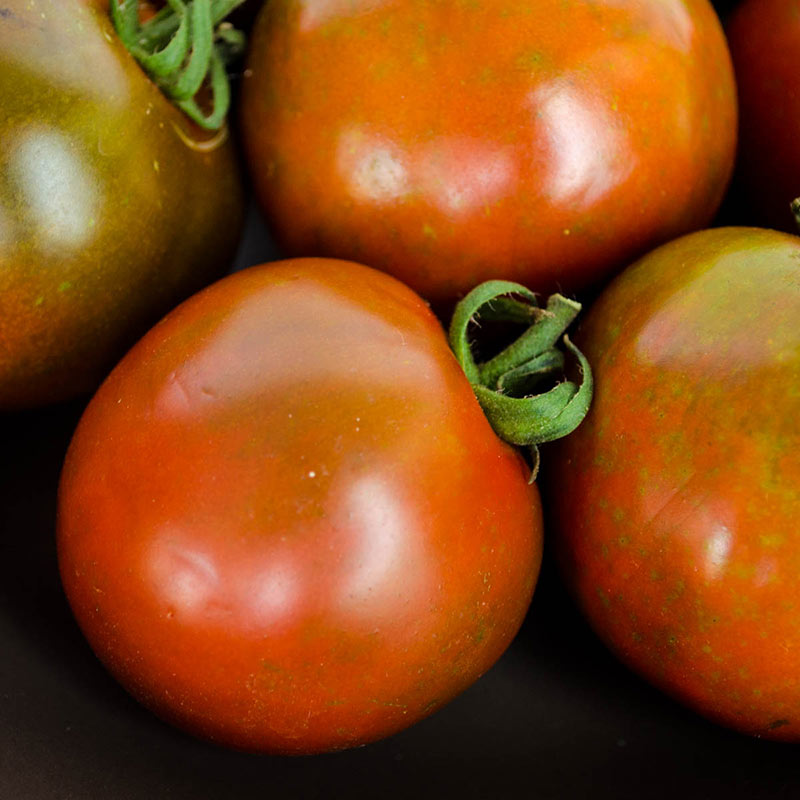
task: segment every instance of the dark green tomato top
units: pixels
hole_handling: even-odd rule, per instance
[[[201,131],[164,97],[121,44],[101,3],[76,0],[6,0],[0,13],[0,339],[0,410],[46,404],[92,390],[122,352],[169,308],[223,272],[232,260],[242,221],[243,194],[227,129],[212,135]]]

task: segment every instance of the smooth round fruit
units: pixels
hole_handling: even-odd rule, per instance
[[[0,410],[46,404],[93,390],[128,346],[174,304],[222,273],[232,261],[242,220],[243,195],[231,144],[222,133],[210,139],[163,96],[120,43],[101,0],[8,0],[0,13],[0,336]]]
[[[800,239],[772,231],[732,227],[695,233],[654,251],[616,278],[587,315],[577,338],[594,368],[595,394],[591,411],[576,433],[553,448],[545,462],[555,539],[567,580],[593,627],[621,659],[657,686],[716,722],[758,736],[800,742],[800,535],[797,524],[800,489]]]
[[[800,195],[800,154],[797,143],[800,138],[800,76],[796,67],[800,59],[800,0],[744,0],[733,13],[727,29],[736,75],[741,110],[737,189],[751,221],[791,232],[796,231],[796,224],[790,209],[790,202]]]
[[[70,445],[60,488],[58,543],[62,579],[75,615],[96,653],[132,694],[162,717],[197,735],[237,748],[282,753],[307,753],[347,747],[389,735],[431,713],[473,682],[500,656],[522,623],[537,576],[542,551],[539,495],[521,455],[494,435],[430,310],[415,294],[387,275],[350,263],[309,258],[258,267],[232,275],[185,302],[158,324],[119,364],[91,402]]]
[[[242,94],[241,120],[251,177],[280,244],[291,254],[348,257],[392,273],[436,304],[447,303],[487,278],[508,278],[538,291],[573,290],[596,282],[655,245],[708,223],[721,200],[732,167],[736,134],[735,90],[728,50],[717,18],[708,0],[487,0],[483,2],[400,0],[335,2],[278,0],[265,4],[253,32]]]

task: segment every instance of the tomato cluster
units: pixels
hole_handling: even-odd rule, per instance
[[[96,390],[76,430],[61,476],[57,544],[63,585],[75,616],[97,656],[131,693],[159,716],[194,734],[237,749],[312,754],[362,744],[394,733],[440,708],[492,666],[515,637],[531,601],[542,558],[543,507],[565,581],[592,625],[620,658],[666,692],[722,724],[762,737],[800,741],[800,595],[795,578],[800,562],[792,515],[800,500],[800,240],[786,233],[745,227],[707,229],[726,193],[741,132],[736,179],[744,221],[789,228],[789,203],[800,191],[794,63],[800,52],[800,13],[786,0],[744,0],[731,17],[728,40],[710,0],[346,0],[273,0],[260,9],[250,32],[232,119],[226,68],[243,54],[245,39],[222,19],[237,0],[148,3],[90,0],[7,0],[0,22],[0,411],[46,404]],[[229,269],[239,238],[245,194],[233,150],[238,140],[258,204],[288,260],[251,267],[206,286]],[[573,340],[564,335],[581,304],[557,293],[541,308],[534,293],[581,292],[596,298]],[[542,503],[536,483],[540,444],[565,437],[544,451]],[[449,343],[439,320],[454,309]]]

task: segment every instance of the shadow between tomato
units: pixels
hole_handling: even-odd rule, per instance
[[[61,587],[57,561],[55,527],[58,480],[63,458],[85,402],[81,401],[54,407],[0,416],[0,440],[3,444],[0,460],[0,627],[4,632],[3,651],[18,658],[18,669],[23,670],[26,662],[35,659],[57,673],[60,680],[68,680],[95,690],[99,684],[102,692],[104,672],[85,643],[73,618]],[[109,678],[104,691],[117,695],[116,686]]]

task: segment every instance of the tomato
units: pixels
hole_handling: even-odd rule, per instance
[[[707,223],[720,202],[732,168],[736,131],[735,90],[728,51],[717,17],[707,0],[510,0],[417,2],[404,0],[270,0],[254,27],[241,101],[243,139],[255,188],[278,239],[288,254],[348,257],[390,272],[436,304],[445,304],[483,280],[508,277],[538,291],[571,290],[595,283],[654,245]]]
[[[800,79],[796,67],[800,54],[800,2],[796,0],[746,0],[737,7],[728,24],[728,35],[736,72],[741,107],[738,191],[752,221],[793,232],[797,228],[789,208],[791,201],[800,195],[800,155],[797,144],[800,133]]]
[[[233,258],[242,219],[243,198],[232,147],[225,134],[208,135],[196,127],[161,94],[121,44],[100,0],[7,0],[0,15],[0,339],[0,409],[39,405],[93,390],[121,353],[170,307],[223,272]]]
[[[596,389],[593,405],[582,427],[547,454],[545,462],[555,539],[566,579],[595,630],[623,661],[660,688],[716,722],[758,736],[800,742],[800,552],[797,528],[800,480],[800,238],[752,228],[724,228],[692,234],[656,250],[623,273],[598,299],[576,337],[593,365]]]
[[[432,312],[410,289],[378,271],[344,262],[308,258],[257,267],[231,275],[182,304],[146,335],[118,365],[89,405],[68,451],[60,489],[58,543],[62,579],[72,608],[93,649],[118,679],[155,713],[192,733],[232,747],[280,753],[306,753],[341,748],[383,737],[426,716],[469,685],[499,657],[521,624],[538,574],[541,552],[541,516],[537,488],[528,483],[529,469],[517,451],[494,435]]]

